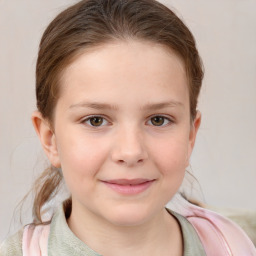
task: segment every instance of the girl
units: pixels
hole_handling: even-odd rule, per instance
[[[41,40],[36,69],[36,90],[38,111],[33,113],[32,120],[44,150],[51,163],[51,167],[44,172],[36,183],[36,194],[33,207],[34,223],[26,226],[2,245],[1,255],[123,255],[256,255],[255,248],[243,232],[231,222],[214,213],[192,205],[180,197],[176,211],[164,207],[178,191],[184,177],[200,124],[201,116],[197,109],[197,101],[203,77],[202,65],[195,44],[194,38],[188,29],[172,11],[154,0],[83,0],[58,15],[47,28]],[[43,209],[56,194],[63,178],[70,192],[70,198],[63,202],[48,222],[43,221]]]

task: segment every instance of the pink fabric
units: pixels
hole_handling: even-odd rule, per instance
[[[256,256],[256,249],[255,247],[246,234],[239,226],[228,219],[214,212],[194,205],[184,200],[179,208],[178,212],[187,218],[189,222],[193,225],[197,232],[203,245],[206,252],[207,256]]]
[[[50,230],[50,224],[48,225],[38,225],[40,226],[29,225],[25,226],[23,236],[22,247],[24,256],[47,256],[48,254],[47,250],[48,246],[48,238]]]

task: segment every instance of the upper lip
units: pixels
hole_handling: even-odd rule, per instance
[[[137,179],[119,179],[109,180],[105,180],[104,182],[112,184],[123,185],[136,185],[152,181],[155,179],[147,179],[143,178],[139,178]]]

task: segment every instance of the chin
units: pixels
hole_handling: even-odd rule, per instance
[[[141,207],[131,206],[127,206],[125,207],[117,207],[111,211],[108,211],[108,216],[105,216],[106,219],[113,224],[117,226],[137,226],[142,224],[148,221],[152,218],[153,218],[154,214],[152,210],[143,208]]]

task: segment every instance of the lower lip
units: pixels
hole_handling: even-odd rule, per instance
[[[112,183],[104,182],[104,184],[116,192],[117,192],[124,195],[135,195],[143,192],[149,188],[152,184],[155,181],[153,180],[151,181],[145,182],[140,184],[132,185],[124,185],[116,184]]]

